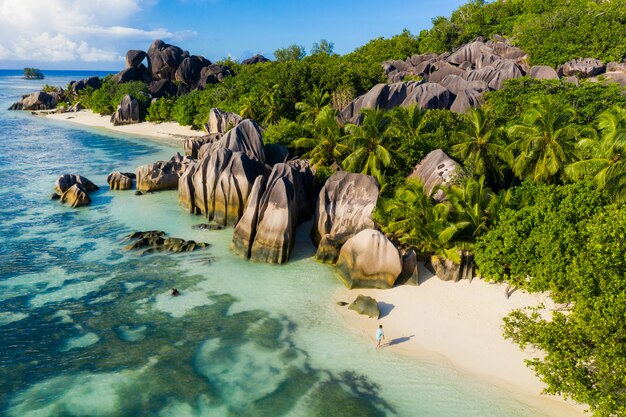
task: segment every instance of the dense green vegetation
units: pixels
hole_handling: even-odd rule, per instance
[[[535,65],[549,65],[555,67],[569,60],[581,57],[594,57],[606,62],[623,60],[626,47],[626,40],[623,29],[626,24],[626,0],[599,1],[577,0],[500,0],[489,2],[482,0],[474,0],[460,7],[449,18],[439,17],[433,19],[433,28],[420,32],[420,52],[442,52],[449,51],[480,36],[490,37],[496,34],[510,37],[512,42],[528,53],[531,63]]]
[[[98,89],[94,90],[88,87],[78,93],[77,97],[72,98],[75,101],[80,101],[83,106],[92,110],[93,112],[101,114],[111,114],[116,110],[118,105],[124,96],[129,94],[139,102],[142,111],[148,108],[150,104],[150,98],[147,85],[141,82],[116,83],[112,80],[112,76],[108,75],[103,79],[102,86]]]
[[[616,84],[532,80],[526,77],[505,82],[503,90],[485,93],[483,106],[460,116],[447,110],[422,110],[416,107],[364,110],[361,125],[343,124],[337,115],[352,99],[385,80],[380,62],[390,59],[403,59],[418,52],[446,52],[479,36],[504,35],[527,52],[531,63],[555,66],[573,58],[588,56],[606,61],[623,59],[626,49],[626,0],[595,1],[579,0],[512,0],[488,2],[475,0],[459,8],[448,18],[434,18],[433,28],[414,37],[408,30],[389,39],[378,38],[342,57],[334,53],[332,41],[323,40],[313,45],[308,56],[303,46],[293,44],[275,51],[276,61],[253,65],[225,62],[237,75],[182,96],[161,98],[150,104],[143,83],[114,84],[109,77],[97,91],[86,89],[73,99],[100,113],[111,113],[125,93],[134,95],[147,110],[147,121],[174,121],[199,128],[206,122],[212,106],[254,119],[263,126],[265,143],[286,145],[294,155],[308,158],[316,171],[316,184],[321,185],[337,168],[374,175],[382,187],[375,218],[381,229],[399,246],[412,248],[426,256],[435,255],[459,262],[461,251],[473,251],[478,272],[486,279],[533,291],[549,291],[564,309],[547,318],[534,311],[517,311],[505,320],[506,335],[521,344],[539,346],[547,355],[530,363],[552,393],[560,393],[590,405],[596,416],[626,416],[626,209],[622,206],[626,196],[626,97]],[[405,179],[426,153],[441,148],[464,168],[450,186],[429,193],[419,181]],[[432,198],[443,191],[445,198]]]
[[[40,69],[27,67],[28,68],[24,68],[23,72],[24,74],[24,78],[29,79],[44,79],[44,75]]]

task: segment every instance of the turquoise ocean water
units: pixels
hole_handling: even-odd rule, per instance
[[[20,112],[4,110],[21,96],[45,84],[66,85],[70,80],[84,78],[88,73],[47,72],[45,81],[21,80],[20,71],[0,72],[0,398],[0,415],[17,416],[464,416],[548,416],[508,392],[466,376],[441,363],[412,361],[383,350],[378,352],[357,333],[345,328],[330,297],[341,284],[328,266],[314,263],[306,225],[302,228],[290,263],[282,266],[253,265],[230,254],[228,247],[233,230],[203,231],[191,228],[204,220],[178,209],[176,191],[135,196],[133,191],[109,191],[105,176],[113,170],[132,171],[139,165],[169,157],[179,149],[165,143],[71,127]],[[161,229],[170,235],[210,243],[210,249],[187,254],[156,254],[140,256],[123,250],[125,236],[133,231]],[[90,207],[73,210],[48,199],[58,175],[78,172],[101,186]],[[183,293],[174,299],[168,293],[175,286]]]

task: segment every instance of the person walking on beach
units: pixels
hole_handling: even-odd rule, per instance
[[[376,334],[377,345],[376,347],[377,349],[380,347],[381,343],[382,340],[385,339],[385,338],[382,325],[379,325],[379,327]]]

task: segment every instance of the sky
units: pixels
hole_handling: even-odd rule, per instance
[[[48,69],[120,70],[124,68],[124,59],[127,49],[138,49],[146,51],[154,39],[159,39],[214,61],[228,56],[241,60],[260,52],[271,59],[274,50],[294,43],[303,46],[308,52],[314,42],[324,39],[334,42],[336,53],[345,54],[377,37],[391,37],[406,28],[415,34],[431,27],[431,19],[437,16],[449,16],[451,12],[468,0],[389,0],[385,2],[378,0],[256,0],[0,0],[0,69],[20,69],[27,66]]]

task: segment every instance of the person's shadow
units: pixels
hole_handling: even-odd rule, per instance
[[[414,335],[409,335],[411,336],[407,336],[396,338],[391,340],[386,344],[382,346],[384,347],[391,346],[400,344],[408,341],[412,338],[416,336]]]

